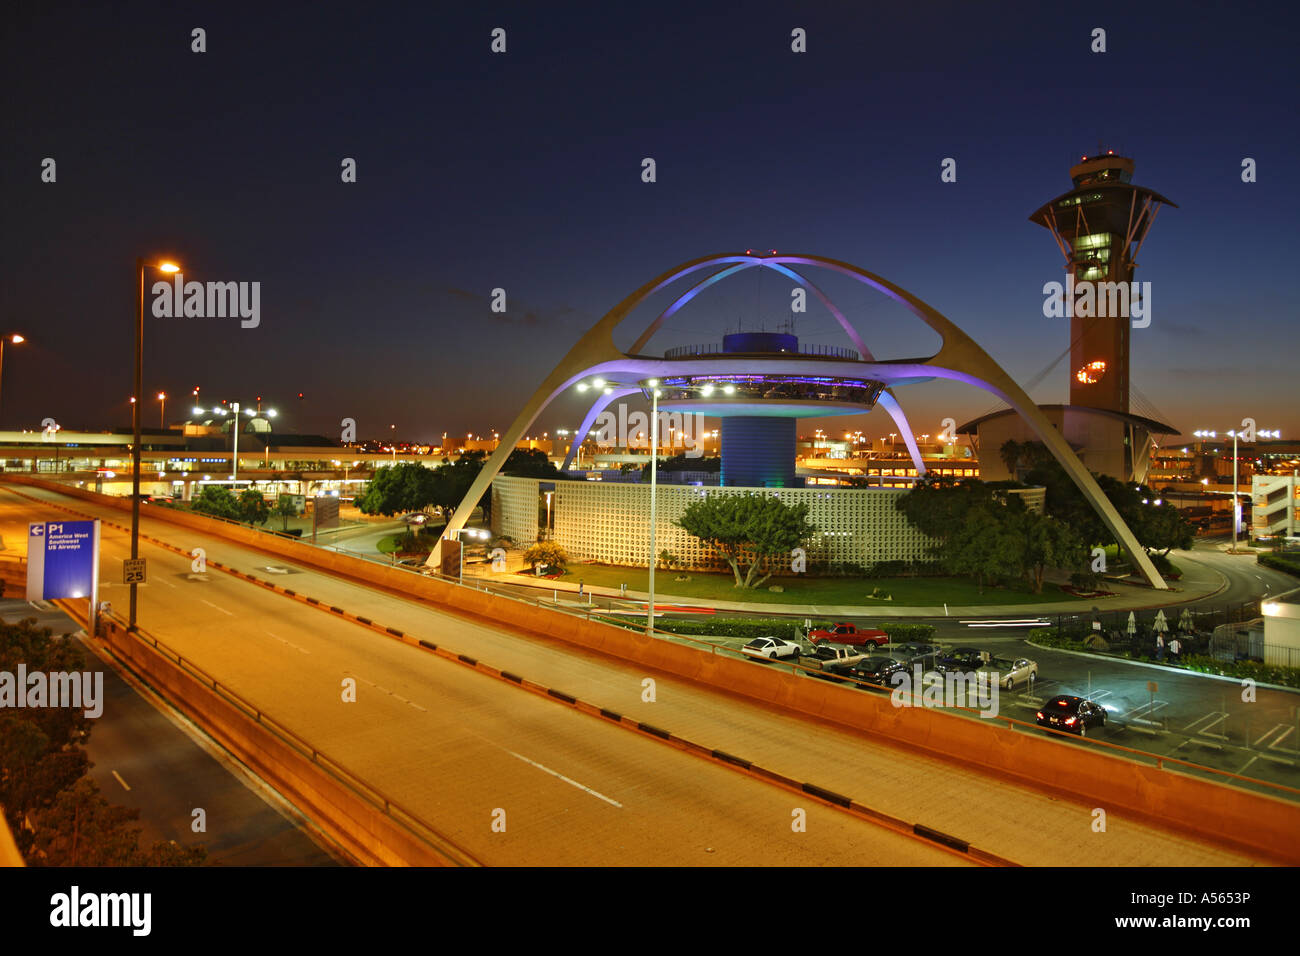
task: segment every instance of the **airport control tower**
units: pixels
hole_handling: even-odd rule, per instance
[[[1069,171],[1075,188],[1040,207],[1029,220],[1050,230],[1064,256],[1067,279],[1062,284],[1071,302],[1069,325],[1069,388],[1067,404],[1039,406],[1075,449],[1089,470],[1127,481],[1145,481],[1157,435],[1177,434],[1178,429],[1152,416],[1154,411],[1138,396],[1139,414],[1134,414],[1131,395],[1130,342],[1134,321],[1149,322],[1151,301],[1144,301],[1141,320],[1127,312],[1139,251],[1162,205],[1176,205],[1154,191],[1133,184],[1134,161],[1109,152],[1083,159]],[[1023,477],[1007,469],[997,451],[1009,441],[1024,442],[1038,440],[1015,413],[1004,409],[959,426],[958,433],[971,434],[987,452],[981,456],[981,476],[988,480]],[[1079,315],[1080,293],[1091,290],[1093,307],[1086,315]]]
[[[1076,289],[1080,283],[1132,283],[1138,254],[1162,204],[1176,205],[1154,191],[1132,184],[1134,160],[1108,153],[1084,158],[1069,171],[1075,188],[1039,208],[1029,219],[1051,231],[1060,248]],[[1130,412],[1130,344],[1131,322],[1127,317],[1093,315],[1070,318],[1069,405],[1126,414]]]

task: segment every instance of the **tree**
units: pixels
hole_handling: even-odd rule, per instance
[[[367,488],[365,495],[357,501],[357,506],[363,513],[390,516],[401,513],[420,511],[435,502],[439,480],[436,472],[418,463],[404,462],[377,469]]]
[[[694,536],[718,549],[733,571],[736,588],[758,588],[771,577],[770,562],[774,555],[785,556],[816,533],[817,529],[807,521],[808,509],[807,504],[787,505],[774,495],[741,495],[711,494],[692,502],[675,523]],[[742,578],[741,562],[747,558],[750,563]],[[760,568],[769,567],[759,578]]]
[[[296,517],[298,513],[297,505],[295,499],[289,495],[281,494],[272,513],[277,516],[282,518],[282,530],[288,531],[288,521],[290,517]]]
[[[721,472],[721,457],[705,457],[701,456],[693,458],[682,452],[663,460],[658,463],[657,469],[659,473],[680,472],[696,472],[716,474]],[[650,476],[650,465],[648,461],[641,468],[643,478],[647,480]]]
[[[1057,519],[1026,510],[1016,520],[1023,543],[1023,572],[1033,586],[1034,593],[1041,593],[1045,570],[1049,568],[1077,568],[1087,562],[1087,549],[1078,534],[1067,525]]]
[[[195,512],[229,520],[241,520],[241,514],[239,501],[229,489],[215,485],[207,485],[191,500],[191,509]]]
[[[567,553],[560,545],[552,541],[539,541],[528,548],[524,554],[524,560],[531,571],[539,565],[554,568],[563,568],[569,560]]]
[[[546,453],[538,449],[525,449],[517,448],[512,450],[501,470],[502,475],[551,479],[561,478],[562,474],[551,462]],[[474,476],[477,477],[477,469]]]
[[[949,538],[943,552],[943,564],[950,573],[974,577],[982,594],[986,583],[997,583],[1003,579],[1018,575],[1023,567],[1023,543],[1013,526],[1013,514],[998,502],[988,502],[971,509],[962,519]]]
[[[987,506],[994,502],[994,489],[977,479],[954,480],[946,477],[929,476],[916,484],[896,501],[896,508],[906,516],[909,522],[925,535],[938,539],[939,543],[932,548],[932,553],[942,560],[947,556],[954,536],[960,533],[968,516],[974,509]]]
[[[270,515],[270,508],[262,493],[252,488],[248,488],[239,495],[237,502],[240,520],[250,524],[265,524]]]
[[[1194,544],[1195,531],[1177,507],[1167,502],[1163,502],[1159,505],[1151,504],[1144,505],[1141,513],[1139,539],[1146,548],[1161,549],[1161,555],[1167,556],[1171,549],[1191,550]]]
[[[434,472],[435,478],[432,501],[443,513],[449,516],[465,497],[486,461],[486,454],[480,450],[473,450],[460,455],[454,462],[444,457],[441,465]],[[485,493],[477,504],[483,508],[486,518],[490,511],[490,490]]]
[[[128,825],[138,816],[136,811],[110,805],[85,775],[90,766],[84,747],[94,723],[81,708],[47,706],[15,708],[0,708],[0,801],[19,850],[30,865],[153,865],[172,865],[178,861],[201,862],[206,853],[200,848],[186,848],[169,854],[156,846],[149,856],[140,853],[137,846],[138,830]],[[0,671],[13,674],[22,662],[30,673],[83,672],[89,669],[84,649],[72,640],[53,638],[49,628],[38,628],[29,620],[16,624],[0,622]]]
[[[61,792],[50,806],[34,815],[34,832],[27,858],[33,865],[54,866],[200,866],[207,857],[203,845],[184,847],[162,840],[146,851],[139,846],[141,828],[135,824],[141,814],[136,810],[109,803],[92,779],[83,777],[73,786]]]

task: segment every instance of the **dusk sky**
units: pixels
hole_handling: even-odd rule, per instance
[[[261,282],[261,326],[243,330],[237,318],[146,318],[145,395],[167,391],[169,420],[181,415],[196,384],[206,403],[264,396],[291,430],[338,436],[341,418],[356,418],[359,438],[388,432],[413,441],[502,428],[586,328],[649,278],[695,256],[758,248],[844,259],[901,285],[951,318],[1026,385],[1068,347],[1068,320],[1044,318],[1042,284],[1065,277],[1052,236],[1027,217],[1070,186],[1068,167],[1100,146],[1136,159],[1135,181],[1169,198],[1140,254],[1136,280],[1152,282],[1152,325],[1132,332],[1134,409],[1184,429],[1233,427],[1246,415],[1290,438],[1300,434],[1300,374],[1294,256],[1283,226],[1298,220],[1295,9],[1186,4],[536,4],[398,5],[114,4],[111,9],[24,2],[6,12],[4,29],[3,270],[0,331],[30,338],[5,352],[0,425],[35,429],[46,416],[69,428],[129,425],[135,257],[175,257],[188,279]],[[774,328],[789,317],[790,282],[754,269],[696,300],[651,347],[715,341],[729,328]],[[897,305],[821,274],[879,358],[933,354],[938,340]],[[934,433],[946,415],[966,422],[996,405],[970,386],[938,383],[899,390],[916,431]],[[794,329],[807,342],[848,345],[828,314],[811,304]],[[577,395],[544,412],[534,431],[578,424]],[[1065,360],[1030,392],[1042,403],[1066,400]],[[881,411],[845,423],[879,436],[891,423]],[[655,313],[647,308],[616,339],[626,347]],[[1092,28],[1107,30],[1107,53],[1090,53]],[[939,181],[944,157],[957,159],[957,183]],[[495,287],[507,290],[507,314],[488,309]],[[507,53],[489,51],[494,27],[506,29]],[[657,183],[641,182],[642,158],[656,159]],[[205,29],[207,53],[191,53],[192,28]],[[791,52],[793,28],[807,30],[807,53]],[[1258,182],[1242,183],[1244,157],[1258,162]],[[345,157],[357,160],[357,182],[340,182]],[[56,160],[56,182],[41,182],[44,158]]]

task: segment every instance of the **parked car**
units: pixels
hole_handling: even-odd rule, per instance
[[[770,660],[788,658],[798,660],[801,652],[800,644],[774,637],[759,637],[748,642],[741,648],[741,652],[752,658]]]
[[[835,681],[843,682],[837,675],[846,673],[851,668],[865,659],[865,655],[861,654],[857,648],[841,645],[822,644],[815,646],[810,656],[804,657],[801,663],[812,676],[821,677]]]
[[[911,667],[920,663],[923,672],[936,670],[942,653],[942,647],[936,644],[916,643],[908,643],[889,647],[888,650],[894,655],[905,659]]]
[[[905,672],[911,670],[911,663],[899,657],[872,655],[848,667],[843,671],[846,675],[871,684],[890,687],[889,679],[892,674],[901,671]]]
[[[995,658],[976,669],[981,680],[991,679],[1004,689],[1011,690],[1018,684],[1027,684],[1037,679],[1038,663],[1025,658],[1014,659]]]
[[[872,644],[878,646],[888,643],[889,637],[882,629],[861,629],[850,623],[839,623],[829,628],[811,630],[808,636],[809,641],[815,645],[825,642],[832,642],[850,645],[859,645]]]
[[[1077,696],[1060,695],[1047,702],[1037,713],[1037,725],[1074,733],[1082,737],[1086,737],[1088,726],[1104,726],[1106,722],[1106,709],[1099,704]]]
[[[975,671],[985,664],[988,655],[985,651],[972,647],[964,646],[955,648],[941,656],[937,664],[937,669],[941,672],[968,672]]]

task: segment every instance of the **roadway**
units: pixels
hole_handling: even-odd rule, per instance
[[[103,653],[83,640],[90,666],[103,665],[104,713],[93,722],[88,740],[82,742],[92,765],[88,774],[111,803],[140,811],[141,846],[168,839],[184,845],[204,844],[209,865],[265,866],[270,865],[335,866],[336,860],[308,837],[291,807],[211,744],[210,740],[181,717],[156,704],[150,691],[100,658]],[[21,600],[0,601],[0,618],[10,623],[28,619],[58,635],[72,635],[79,640],[80,626],[57,607],[35,607]],[[193,829],[195,807],[204,810],[206,830],[196,833]]]
[[[353,770],[424,816],[476,856],[494,864],[949,864],[954,856],[582,714],[222,573],[191,574],[188,559],[145,543],[152,578],[141,590],[140,624]],[[264,577],[268,566],[279,567],[297,590],[607,707],[865,802],[878,810],[958,836],[981,848],[1032,865],[1238,865],[1254,862],[1248,856],[1115,813],[1104,836],[1091,831],[1091,802],[1068,800],[890,745],[834,725],[805,720],[717,690],[480,621],[472,621],[149,518],[144,508],[144,531],[187,550],[200,545],[212,559]],[[22,541],[26,520],[67,517],[0,490],[0,531]],[[111,583],[128,548],[126,534],[105,528],[104,598],[123,608],[126,589]],[[21,492],[123,523],[123,512],[24,487]],[[340,681],[355,676],[361,692],[355,705],[340,702]],[[798,805],[809,811],[808,833],[791,833],[791,811]],[[507,833],[492,833],[489,818],[496,807],[507,810]],[[656,702],[642,702],[642,678],[657,680]]]

